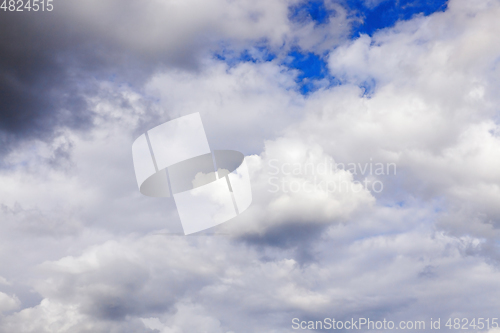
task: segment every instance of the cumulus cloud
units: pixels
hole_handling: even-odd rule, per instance
[[[374,199],[367,188],[362,183],[354,181],[352,174],[346,170],[335,168],[335,163],[330,156],[324,153],[319,145],[309,145],[297,139],[281,138],[275,141],[268,141],[262,156],[253,156],[247,157],[252,182],[253,198],[253,204],[249,210],[232,223],[221,226],[227,232],[232,232],[242,236],[257,240],[262,237],[266,238],[266,242],[280,246],[285,246],[299,242],[301,238],[312,239],[327,226],[348,220],[357,210],[369,207],[374,203]]]

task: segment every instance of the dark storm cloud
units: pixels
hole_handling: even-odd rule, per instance
[[[66,125],[75,128],[82,128],[89,125],[90,116],[86,109],[86,104],[81,95],[82,90],[88,88],[80,86],[83,75],[77,70],[73,70],[65,58],[71,50],[71,33],[64,29],[62,22],[51,20],[50,14],[35,15],[39,13],[23,14],[1,12],[0,27],[2,34],[0,41],[0,124],[2,147],[3,153],[17,141],[23,138],[43,138],[50,137],[52,131],[57,127]],[[82,61],[76,60],[77,64]]]
[[[92,122],[92,113],[89,109],[85,97],[95,95],[98,91],[97,81],[102,80],[116,80],[132,85],[140,85],[159,61],[160,55],[155,59],[119,45],[109,38],[102,37],[100,32],[92,29],[87,25],[64,14],[70,8],[61,7],[61,11],[19,13],[0,10],[0,154],[5,154],[18,143],[25,139],[50,139],[59,128],[86,129],[90,127]]]

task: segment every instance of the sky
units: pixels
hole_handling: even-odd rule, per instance
[[[53,0],[53,11],[0,12],[0,332],[75,332],[224,333],[333,331],[308,325],[328,318],[343,322],[366,318],[372,321],[426,322],[421,332],[432,332],[430,321],[440,320],[440,330],[496,333],[500,304],[500,51],[500,0],[233,0],[86,0]],[[184,236],[174,200],[142,196],[137,186],[131,151],[133,141],[148,130],[167,121],[196,112],[200,114],[211,149],[229,149],[243,153],[249,169],[253,199],[251,207],[237,217],[205,232]],[[478,318],[488,319],[490,326],[478,327]],[[462,326],[444,326],[458,317]]]

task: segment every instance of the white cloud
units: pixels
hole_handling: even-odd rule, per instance
[[[262,156],[253,156],[247,157],[252,182],[253,200],[250,209],[234,221],[221,226],[224,231],[242,235],[246,233],[264,235],[269,229],[284,228],[288,226],[302,227],[306,229],[319,227],[348,220],[352,213],[374,203],[374,199],[362,183],[355,182],[351,173],[347,171],[332,168],[334,161],[325,153],[319,145],[312,145],[293,138],[282,138],[267,142]],[[280,230],[286,238],[287,230]]]
[[[11,296],[8,295],[4,293],[0,292],[0,312],[2,312],[14,310],[18,309],[20,305],[20,301],[19,300],[15,295]]]

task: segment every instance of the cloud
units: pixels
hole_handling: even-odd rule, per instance
[[[211,54],[229,48],[238,52],[248,49],[259,43],[279,54],[285,44],[285,50],[296,45],[305,48],[313,48],[325,44],[324,49],[338,43],[348,29],[347,18],[341,6],[332,4],[339,13],[328,27],[316,29],[310,25],[300,26],[289,20],[289,7],[298,1],[247,1],[229,2],[221,0],[210,3],[195,0],[179,2],[165,1],[149,1],[139,4],[132,1],[97,1],[68,1],[55,5],[55,11],[42,13],[28,12],[17,13],[15,18],[8,12],[2,13],[1,27],[5,37],[0,41],[2,74],[0,80],[2,107],[0,114],[2,121],[1,131],[2,153],[7,153],[22,140],[29,139],[51,140],[60,129],[88,130],[95,115],[89,109],[87,97],[99,94],[99,84],[95,81],[111,80],[139,87],[160,67],[196,70],[202,60]],[[328,42],[322,37],[328,31]]]
[[[151,329],[156,329],[163,333],[179,333],[196,331],[217,332],[223,333],[224,331],[219,320],[207,314],[205,309],[198,305],[186,303],[188,304],[181,303],[177,306],[175,315],[170,316],[166,318],[166,324],[162,323],[157,317],[149,318],[141,318],[145,326]]]
[[[371,206],[375,202],[369,191],[363,184],[353,180],[352,174],[345,170],[335,168],[333,159],[323,152],[320,146],[308,144],[296,138],[284,138],[266,142],[266,147],[261,156],[253,156],[247,157],[252,182],[253,202],[249,210],[230,223],[221,226],[222,230],[254,240],[266,239],[265,243],[281,246],[296,246],[303,237],[309,241],[317,236],[326,226],[347,221],[358,210]]]
[[[226,332],[231,331],[253,332],[256,328],[285,332],[295,317],[309,319],[332,317],[344,320],[359,316],[398,321],[454,316],[492,316],[499,296],[494,292],[499,273],[479,256],[464,256],[466,248],[480,246],[479,240],[468,238],[459,239],[430,231],[411,210],[393,218],[392,227],[383,219],[383,212],[378,212],[349,225],[334,225],[322,239],[313,245],[319,262],[301,265],[284,252],[272,250],[264,253],[220,236],[185,237],[158,235],[148,235],[138,238],[124,238],[89,248],[80,256],[70,256],[44,263],[40,268],[44,278],[38,281],[36,289],[45,299],[40,305],[8,316],[3,322],[3,328],[15,327],[23,317],[27,326],[41,330],[49,321],[57,329],[70,328],[77,332],[92,328],[95,332],[119,330],[127,325],[140,331],[140,325],[168,332],[187,332],[197,327]],[[373,236],[374,219],[393,232]],[[401,226],[401,219],[407,220],[406,226]],[[358,238],[364,232],[368,237]]]
[[[2,75],[16,108],[15,82],[21,82],[34,99],[33,105],[48,105],[46,113],[33,120],[46,125],[18,124],[34,109],[27,107],[11,125],[18,149],[6,153],[0,173],[1,233],[2,237],[0,296],[0,330],[10,332],[190,332],[204,329],[211,332],[289,332],[292,319],[321,320],[326,317],[345,320],[357,317],[395,321],[463,317],[494,317],[498,304],[498,159],[499,147],[496,108],[498,84],[498,2],[453,0],[445,12],[401,22],[391,28],[336,45],[344,28],[331,32],[342,12],[322,26],[310,21],[288,22],[288,2],[214,2],[212,8],[201,2],[146,2],[138,13],[131,11],[140,4],[119,7],[116,2],[66,2],[52,22],[55,28],[74,20],[76,33],[65,31],[49,45],[33,44],[26,59],[41,51],[42,62],[30,72],[15,72],[30,62],[15,59],[23,51],[8,43],[13,56],[3,58],[14,74]],[[247,212],[209,232],[183,237],[173,200],[141,197],[135,183],[130,147],[133,140],[147,129],[172,118],[200,111],[212,149],[236,149],[247,155],[255,200]],[[283,65],[280,58],[227,64],[209,54],[215,48],[251,49],[259,40],[267,38],[270,50],[290,41],[316,52],[327,51],[329,73],[342,83],[335,86],[324,86],[304,97],[294,81],[298,73]],[[58,117],[74,87],[76,107],[82,105],[83,114]],[[394,172],[359,171],[377,164],[395,164]],[[27,30],[50,24],[44,16],[29,23],[21,19]],[[319,171],[327,163],[341,163],[348,168]],[[362,182],[384,184],[380,193]],[[115,71],[125,79],[115,82],[107,75]],[[38,81],[48,69],[50,82]],[[81,35],[79,48],[70,38]],[[46,90],[55,92],[47,99],[41,97]],[[358,172],[347,170],[352,163]]]
[[[20,305],[20,302],[18,298],[14,295],[15,296],[10,296],[4,293],[0,292],[0,312],[2,312],[14,310],[18,309]]]
[[[2,329],[6,331],[39,332],[82,332],[88,331],[97,332],[137,332],[144,333],[155,332],[148,329],[138,320],[132,320],[120,323],[101,322],[93,320],[81,314],[74,305],[63,304],[46,299],[36,306],[36,307],[25,309],[9,317],[5,318],[2,322]]]

